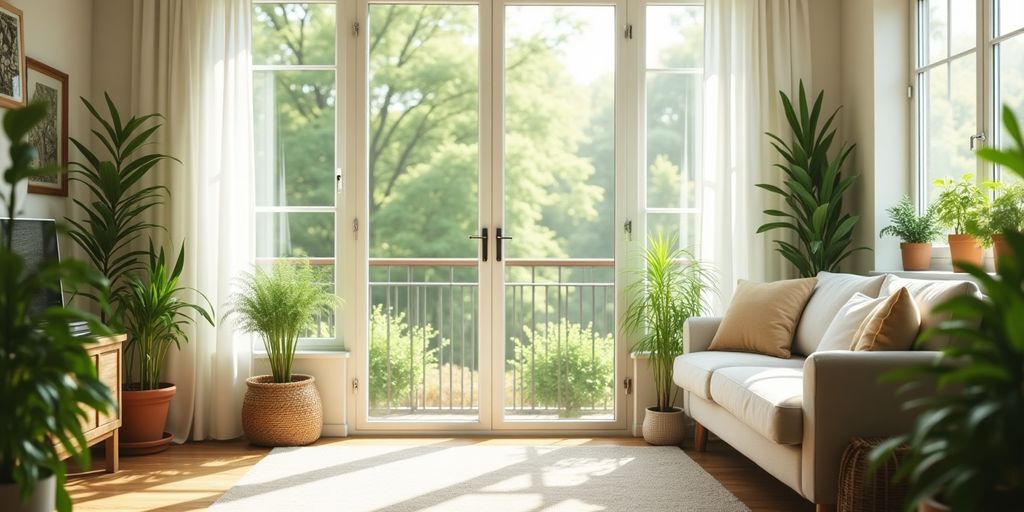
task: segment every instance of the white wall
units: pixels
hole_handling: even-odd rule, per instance
[[[69,103],[68,128],[70,137],[88,141],[91,137],[89,116],[78,100],[79,96],[91,97],[92,77],[93,0],[7,0],[11,4],[24,12],[25,55],[53,67],[69,75]],[[70,198],[39,195],[25,195],[25,185],[18,191],[23,216],[62,219],[69,210]],[[5,136],[0,135],[0,169],[6,169],[11,162],[8,155],[9,143]],[[74,160],[80,157],[69,143],[69,159]]]

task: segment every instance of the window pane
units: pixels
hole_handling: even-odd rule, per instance
[[[335,98],[335,71],[257,71],[253,76],[254,117],[255,184],[257,206],[333,206],[335,202]]]
[[[997,116],[995,120],[999,127],[997,144],[1001,147],[1006,147],[1013,143],[1010,137],[1006,132],[1002,122],[1001,111],[1003,105],[1009,106],[1019,117],[1024,113],[1024,68],[1021,64],[1024,60],[1024,35],[1017,35],[999,44],[996,49],[996,73],[999,95],[996,102],[996,108]],[[1017,176],[1009,172],[1002,172],[1003,179]]]
[[[976,37],[977,19],[976,9],[977,5],[975,0],[952,0],[951,5],[952,12],[950,18],[951,42],[951,54],[954,55],[975,47],[977,43]]]
[[[998,15],[997,26],[999,35],[1004,35],[1019,29],[1024,28],[1024,3],[1020,0],[995,0],[998,5],[997,11]]]
[[[699,135],[701,127],[701,105],[702,75],[650,72],[647,76],[647,154],[647,206],[659,208],[696,208],[696,184],[699,161]]]
[[[678,241],[677,246],[692,252],[696,251],[699,240],[699,214],[693,213],[648,213],[647,218],[647,229],[648,237],[660,234],[669,237],[675,236]]]
[[[703,68],[703,6],[652,6],[647,8],[646,25],[646,62],[647,68]]]
[[[921,44],[926,45],[926,49],[921,54],[926,60],[925,64],[933,63],[948,57],[947,39],[948,23],[947,0],[925,0],[924,5],[924,22],[921,28],[926,32],[920,36]]]
[[[308,65],[335,65],[335,41],[336,25],[334,4],[279,3],[277,4],[254,4],[253,9],[253,63],[259,65],[303,64]]]
[[[977,169],[975,157],[969,148],[969,139],[976,131],[977,122],[976,97],[976,71],[974,54],[953,61],[950,65],[939,66],[928,71],[924,78],[925,101],[924,124],[921,128],[925,141],[925,152],[922,156],[931,198],[935,197],[937,193],[931,185],[934,179],[942,177],[958,177],[965,173],[975,173]]]
[[[335,254],[334,213],[257,213],[255,221],[256,256],[259,258],[280,257],[332,258]]]

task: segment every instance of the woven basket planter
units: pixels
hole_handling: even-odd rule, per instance
[[[246,380],[247,390],[243,401],[242,416],[244,434],[251,443],[260,446],[297,446],[311,444],[321,436],[323,414],[321,400],[315,384],[315,379],[311,375],[293,374],[291,383],[274,383],[271,375],[254,376]]]
[[[872,475],[868,474],[869,464],[868,456],[873,449],[883,442],[886,438],[866,438],[854,437],[841,458],[837,507],[838,512],[865,512],[900,511],[904,510],[908,493],[907,482],[893,483],[892,479],[897,470],[899,463],[906,453],[906,447],[902,446],[896,449],[894,455]]]
[[[658,412],[655,407],[647,407],[642,428],[644,440],[650,444],[660,446],[681,445],[685,434],[684,414],[681,408],[675,408],[670,412]]]

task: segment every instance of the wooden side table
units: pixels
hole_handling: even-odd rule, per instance
[[[117,409],[110,414],[103,414],[95,410],[91,411],[87,420],[83,422],[83,433],[89,448],[100,442],[105,442],[105,472],[110,473],[117,472],[119,464],[118,441],[118,431],[121,425],[122,367],[122,358],[123,344],[127,335],[121,334],[109,337],[99,338],[86,346],[87,352],[93,360],[100,380],[109,387],[117,402]],[[56,446],[60,459],[65,459],[71,454],[58,442]]]

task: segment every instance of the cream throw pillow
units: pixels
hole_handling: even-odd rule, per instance
[[[758,353],[781,358],[789,358],[795,330],[804,308],[815,286],[816,278],[807,278],[767,283],[758,283],[740,280],[719,328],[708,350],[748,352]]]
[[[921,326],[921,314],[910,292],[905,288],[900,288],[897,292],[887,298],[875,307],[865,320],[861,324],[854,336],[854,351],[901,351],[911,349]]]
[[[843,305],[832,320],[815,351],[840,350],[853,350],[854,337],[863,322],[877,306],[890,297],[873,298],[861,293],[856,293]]]
[[[873,298],[878,297],[885,276],[863,276],[841,273],[819,272],[814,290],[804,310],[796,330],[792,351],[795,354],[809,355],[819,349],[819,345],[825,339],[824,335],[841,308],[857,293]]]

